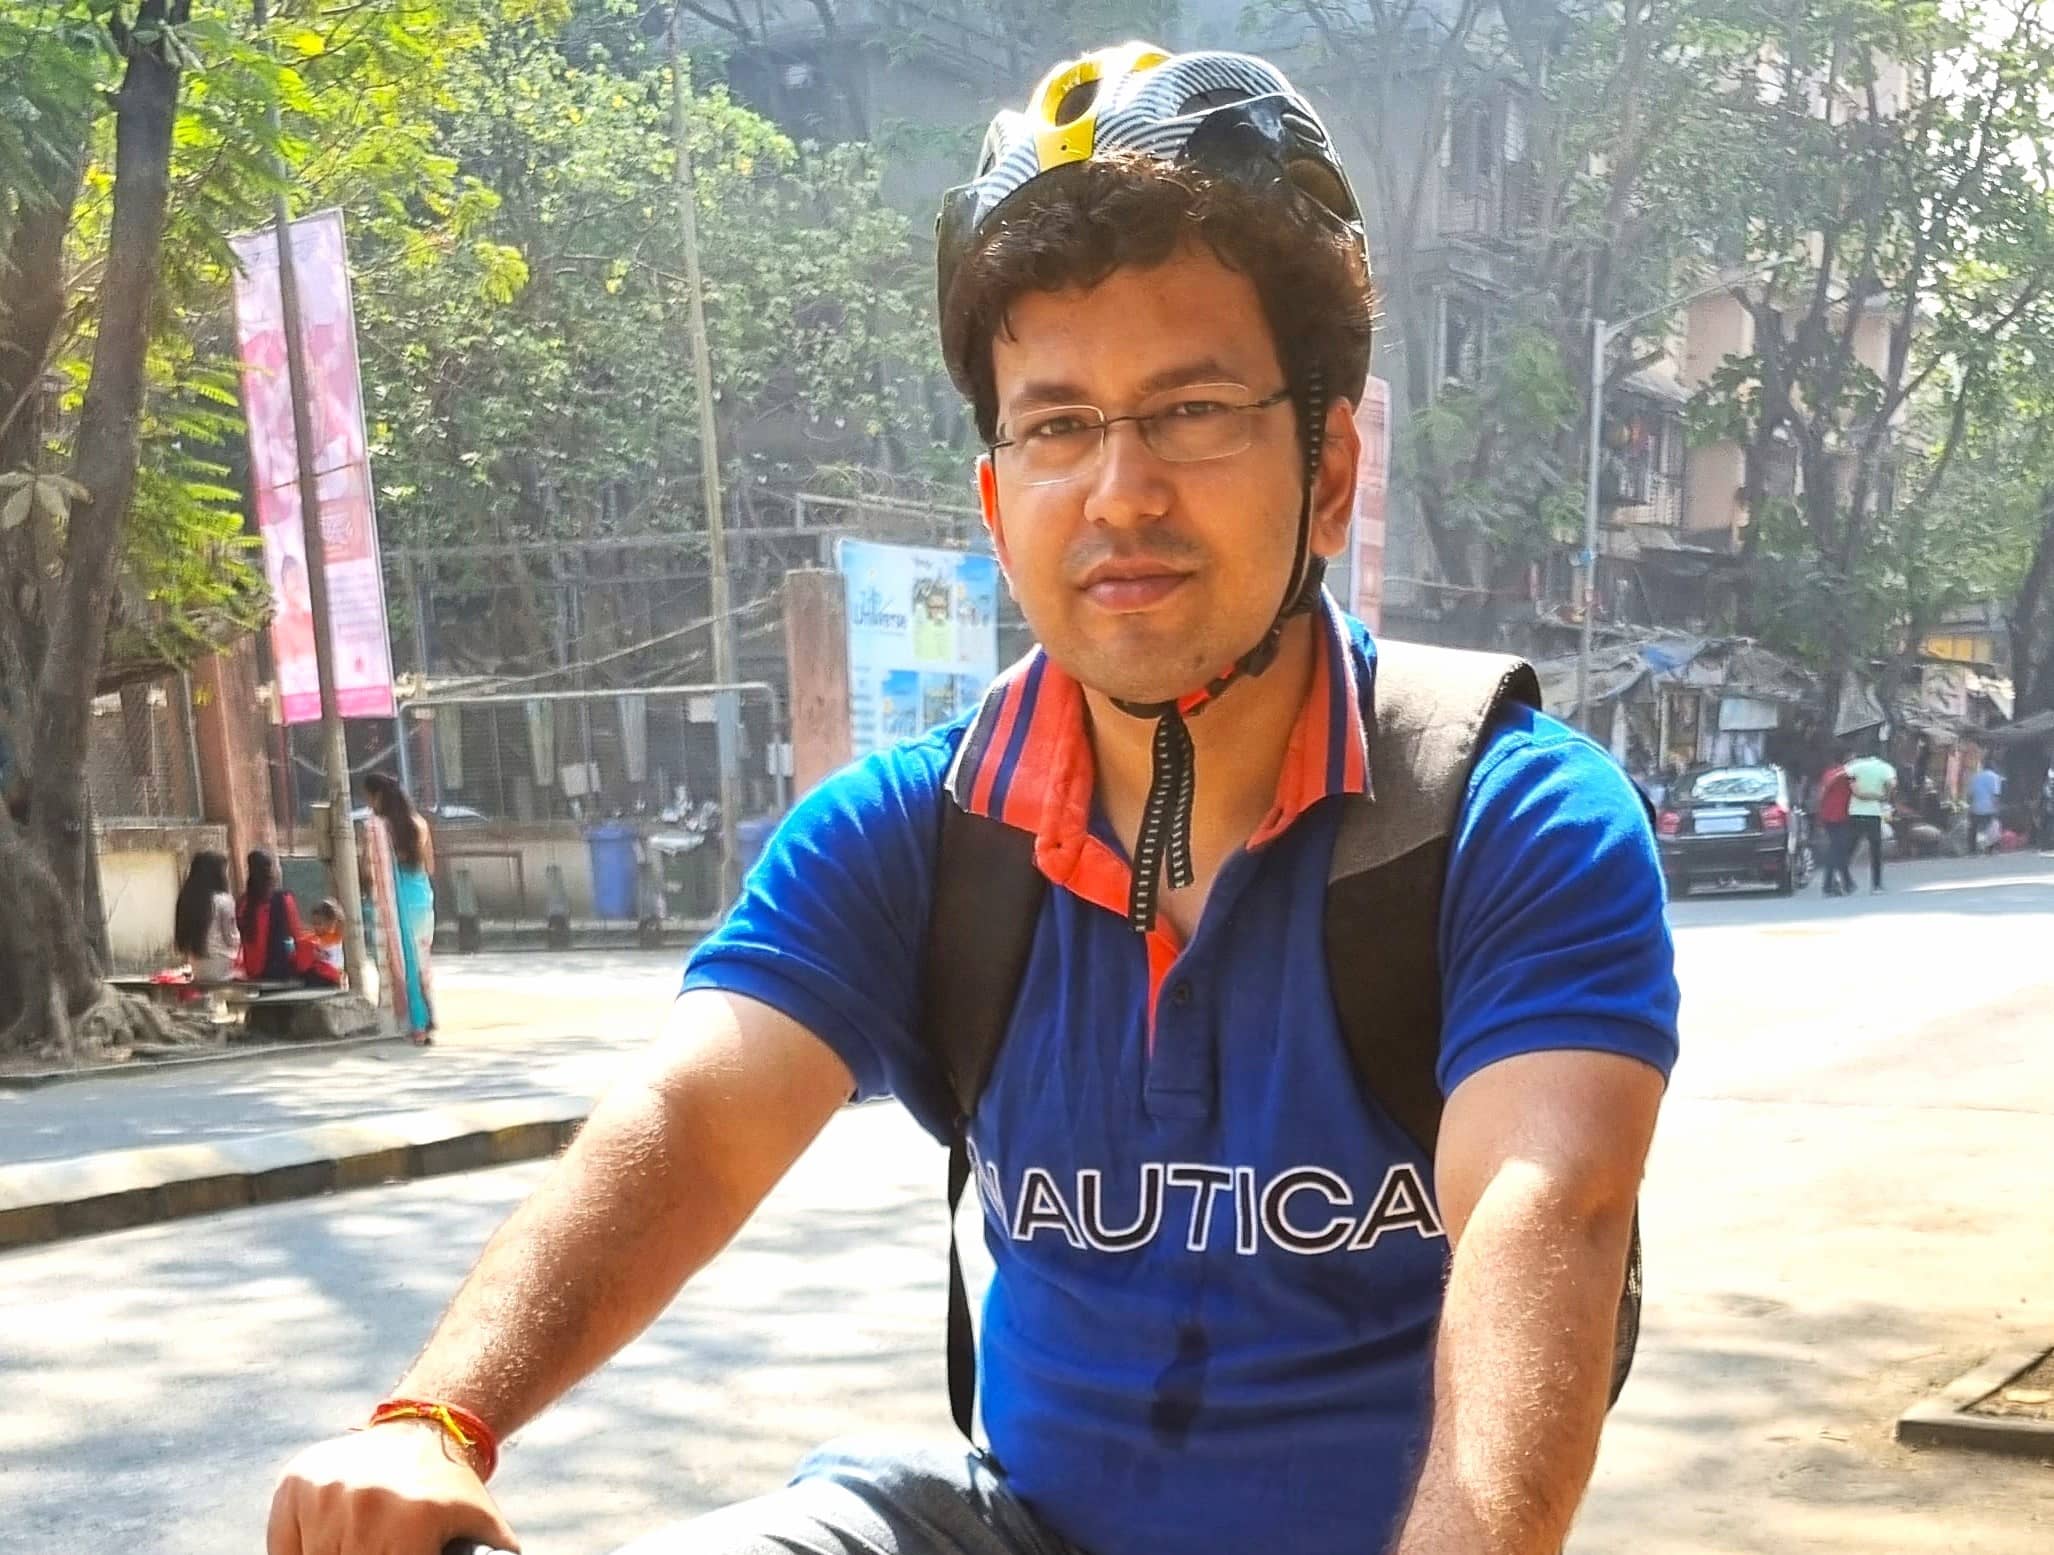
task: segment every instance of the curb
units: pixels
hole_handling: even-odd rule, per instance
[[[375,1116],[209,1144],[155,1147],[0,1167],[0,1251],[224,1211],[547,1157],[567,1146],[592,1106],[585,1096],[548,1095]]]
[[[2042,1345],[2000,1353],[1902,1414],[1895,1425],[1896,1440],[1905,1445],[1966,1447],[1987,1452],[2033,1457],[2054,1462],[2054,1424],[2029,1419],[1974,1415],[1967,1411],[2037,1364],[2048,1353]]]
[[[176,1057],[139,1059],[120,1064],[99,1065],[76,1069],[0,1074],[0,1091],[29,1091],[77,1081],[155,1074],[188,1067],[239,1061],[247,1059],[306,1053],[329,1053],[403,1042],[400,1036],[383,1034],[301,1042],[271,1042],[210,1049]]]

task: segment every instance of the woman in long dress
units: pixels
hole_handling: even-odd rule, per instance
[[[384,773],[373,773],[364,780],[374,826],[382,830],[385,847],[376,850],[390,856],[394,906],[397,918],[397,938],[406,996],[406,1013],[413,1042],[424,1045],[430,1042],[436,1025],[432,1004],[431,950],[435,927],[433,838],[428,824],[398,782]]]

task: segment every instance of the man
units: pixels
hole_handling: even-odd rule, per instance
[[[1875,750],[1848,764],[1847,773],[1851,787],[1849,805],[1850,843],[1847,862],[1851,866],[1855,853],[1865,845],[1869,854],[1872,894],[1883,893],[1883,856],[1884,820],[1892,813],[1899,782],[1895,768]]]
[[[1969,838],[1971,855],[1980,854],[1986,833],[1991,834],[1991,848],[1995,851],[2003,781],[1994,755],[1986,754],[1981,768],[1972,778],[1970,784],[1970,815]]]
[[[1853,895],[1854,887],[1849,868],[1851,845],[1849,814],[1853,785],[1847,769],[1853,750],[1844,743],[1836,746],[1832,763],[1819,779],[1818,816],[1826,835],[1826,858],[1822,893],[1826,896]]]
[[[1358,211],[1315,114],[1260,60],[1125,45],[1060,68],[988,137],[976,181],[951,195],[940,228],[944,349],[988,446],[978,483],[1001,566],[1041,646],[960,723],[864,760],[811,793],[781,828],[724,928],[694,954],[668,1035],[492,1244],[376,1426],[302,1454],[273,1503],[270,1555],[427,1555],[449,1536],[509,1537],[483,1486],[498,1438],[520,1427],[657,1315],[849,1096],[896,1095],[941,1138],[959,1121],[916,1028],[939,834],[976,816],[1018,835],[1047,881],[1007,1044],[965,1126],[995,1268],[980,1341],[988,1451],[869,1443],[816,1454],[788,1488],[635,1544],[634,1555],[1143,1555],[1240,1555],[1268,1545],[1302,1555],[1556,1555],[1593,1465],[1637,1188],[1675,1040],[1676,992],[1654,845],[1642,805],[1605,752],[1525,705],[1479,733],[1437,917],[1444,1107],[1427,1190],[1417,1148],[1350,1076],[1323,957],[1322,912],[1339,815],[1367,797],[1378,648],[1316,585],[1347,536],[1372,305]]]

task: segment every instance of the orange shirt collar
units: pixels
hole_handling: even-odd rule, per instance
[[[1096,775],[1081,686],[1037,648],[992,684],[966,732],[948,778],[949,792],[964,809],[1034,834],[1037,865],[1048,879],[1110,911],[1125,915],[1129,879],[1128,860],[1091,830]],[[1368,792],[1368,746],[1362,693],[1370,664],[1360,655],[1348,622],[1330,596],[1323,594],[1314,621],[1322,651],[1316,656],[1314,677],[1293,728],[1272,808],[1248,843],[1252,850],[1274,841],[1317,802],[1332,795]]]

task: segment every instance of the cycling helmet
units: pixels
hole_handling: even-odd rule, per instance
[[[1013,198],[1044,175],[1094,160],[1152,158],[1271,195],[1335,231],[1359,253],[1365,288],[1369,269],[1361,210],[1319,116],[1273,65],[1252,56],[1220,50],[1174,54],[1149,43],[1131,42],[1057,66],[1036,86],[1024,110],[1000,112],[989,128],[971,181],[945,194],[937,225],[937,286],[948,371],[962,393],[973,394],[972,354],[989,343],[946,326],[961,265],[1004,221]],[[1359,402],[1368,371],[1367,347],[1340,365],[1338,381],[1317,364],[1285,362],[1306,454],[1294,558],[1282,603],[1263,637],[1220,675],[1172,700],[1158,703],[1114,702],[1123,713],[1156,721],[1151,785],[1134,851],[1128,920],[1142,932],[1154,926],[1159,875],[1166,861],[1172,889],[1194,880],[1190,835],[1194,750],[1186,721],[1242,677],[1260,675],[1274,660],[1289,619],[1316,607],[1325,564],[1310,552],[1311,501],[1331,394]]]

